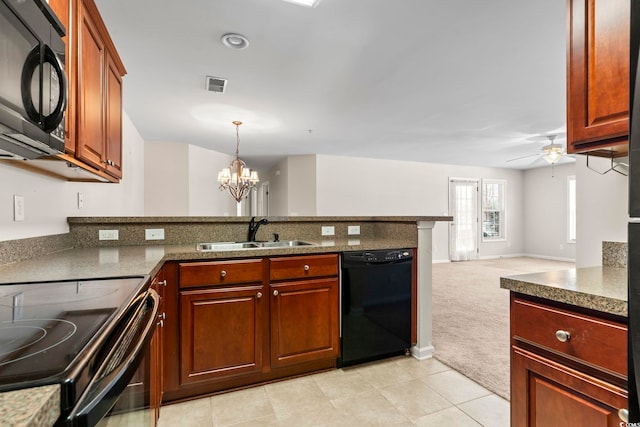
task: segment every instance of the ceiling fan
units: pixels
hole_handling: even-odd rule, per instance
[[[568,156],[564,148],[563,144],[555,143],[555,139],[560,135],[556,134],[550,134],[545,136],[549,141],[549,143],[541,148],[541,152],[527,155],[507,160],[507,162],[515,161],[530,157],[537,157],[541,156],[548,164],[553,165],[559,162],[563,157]],[[538,161],[536,159],[534,162]]]

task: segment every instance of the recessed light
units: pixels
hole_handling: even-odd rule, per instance
[[[307,7],[315,8],[320,2],[322,0],[283,0],[285,1]]]
[[[244,36],[240,34],[234,33],[227,33],[222,36],[221,41],[225,46],[234,49],[244,49],[249,46],[249,40]]]

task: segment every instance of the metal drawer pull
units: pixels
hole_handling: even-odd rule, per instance
[[[159,320],[157,323],[157,327],[158,326],[162,328],[164,326],[164,322],[163,320]]]
[[[257,292],[256,296],[258,299],[262,298],[263,294],[261,292]]]
[[[166,319],[166,314],[167,313],[163,312],[162,313],[158,315],[158,319],[162,320]]]
[[[278,296],[279,293],[278,290],[274,290],[273,293],[274,296]]]
[[[165,286],[166,288],[167,284],[167,281],[165,280],[161,280],[163,281],[159,281],[158,284],[158,285]]]
[[[555,335],[558,341],[563,342],[565,342],[569,340],[571,336],[569,332],[567,331],[560,330],[556,331]]]
[[[227,273],[225,270],[223,270],[220,272],[220,276],[222,277],[225,277]]]
[[[625,423],[629,423],[629,413],[628,409],[624,408],[618,410],[618,415],[620,419],[621,420]]]
[[[305,264],[304,266],[304,270],[307,271],[309,271],[310,267],[310,266]]]

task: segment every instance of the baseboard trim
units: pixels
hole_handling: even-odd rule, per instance
[[[519,254],[509,254],[499,255],[483,256],[479,257],[480,260],[484,260],[504,258],[509,258],[524,257],[541,259],[557,261],[568,262],[574,262],[577,260],[570,258],[555,257],[549,256],[533,254],[521,253]]]
[[[410,348],[411,355],[418,360],[424,360],[432,358],[434,354],[435,350],[433,346],[428,346],[420,348],[416,347],[418,346],[414,346]]]
[[[523,254],[522,256],[526,257],[542,259],[557,261],[570,262],[576,262],[576,260],[571,258],[554,257],[550,256],[531,254]]]
[[[434,264],[439,263],[448,263],[452,262],[448,259],[444,259],[440,260],[432,260],[433,265]]]

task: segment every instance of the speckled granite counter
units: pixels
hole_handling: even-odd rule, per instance
[[[281,248],[264,248],[209,252],[197,251],[195,245],[162,245],[97,247],[68,249],[12,264],[0,265],[0,284],[115,277],[153,275],[158,271],[164,261],[199,260],[263,256],[319,253],[412,247],[417,246],[412,239],[395,240],[385,238],[373,239],[337,239],[329,241],[311,242],[315,245]]]
[[[60,385],[50,385],[47,386],[15,391],[0,393],[0,422],[2,426],[15,427],[37,427],[53,425],[60,415]],[[38,407],[38,411],[33,409]]]
[[[500,279],[501,288],[528,295],[621,316],[627,316],[627,268],[611,267],[589,267],[558,271],[508,276]]]

